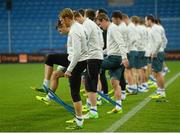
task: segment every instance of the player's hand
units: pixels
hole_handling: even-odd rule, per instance
[[[64,77],[68,78],[72,76],[71,72],[67,71],[64,73]]]
[[[126,59],[124,59],[124,61],[123,59],[121,64],[123,64],[126,69],[129,65],[129,61]]]
[[[151,57],[152,60],[153,58],[157,57],[157,54],[153,54],[153,53],[150,55]]]

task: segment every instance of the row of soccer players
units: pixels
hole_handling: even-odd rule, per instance
[[[146,27],[143,21],[136,16],[131,17],[131,19],[126,15],[118,11],[112,12],[112,23],[104,10],[98,10],[96,13],[92,10],[81,11],[73,11],[67,8],[60,12],[59,19],[60,19],[58,28],[60,32],[68,35],[67,46],[67,55],[54,54],[48,55],[45,65],[45,77],[43,90],[44,90],[48,93],[46,97],[37,96],[36,98],[48,104],[50,99],[50,94],[45,88],[49,86],[50,78],[51,82],[50,89],[54,91],[57,89],[58,83],[58,78],[63,77],[63,76],[69,78],[71,94],[76,115],[75,120],[76,124],[73,128],[82,128],[84,119],[94,118],[98,118],[97,102],[96,91],[97,93],[98,76],[100,73],[100,78],[102,89],[104,94],[108,94],[108,89],[107,80],[105,76],[105,70],[109,70],[109,72],[116,102],[116,107],[107,113],[122,113],[121,88],[125,91],[127,79],[128,85],[128,91],[131,93],[135,93],[139,91],[143,92],[147,87],[146,81],[145,66],[147,65],[147,61],[151,61],[155,78],[157,79],[158,89],[156,97],[165,96],[164,83],[163,77],[161,74],[163,58],[164,54],[163,51],[165,47],[165,43],[162,37],[165,37],[162,27],[154,24],[154,17],[150,15],[146,17]],[[85,86],[88,96],[87,102],[90,104],[90,110],[86,115],[82,116],[82,104],[80,96],[81,75],[85,70]],[[53,67],[54,63],[60,65],[58,70],[53,72]],[[124,76],[125,67],[126,69],[126,80]]]

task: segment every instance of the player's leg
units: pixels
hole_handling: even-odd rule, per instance
[[[98,118],[97,103],[97,92],[98,78],[100,70],[101,64],[102,61],[97,59],[91,59],[87,61],[87,70],[86,81],[87,85],[86,83],[86,88],[88,93],[88,97],[90,101],[91,105],[90,110],[90,112],[83,117],[87,119],[92,118]]]
[[[81,74],[84,70],[86,67],[87,66],[86,61],[81,61],[83,62],[78,62],[78,63],[75,67],[72,72],[72,76],[70,77],[69,78],[70,87],[72,100],[73,100],[74,109],[75,109],[76,116],[75,120],[78,127],[82,128],[83,124],[84,119],[83,121],[82,110],[82,103],[80,95],[80,91],[81,79]]]
[[[64,71],[57,69],[59,70],[53,71],[52,77],[51,75],[51,81],[50,88],[55,94],[55,92],[58,87],[58,82],[59,78],[64,77]],[[45,97],[37,96],[36,95],[36,99],[41,101],[48,105],[48,103],[49,105],[51,100],[50,96],[51,98],[51,93],[49,92]]]
[[[63,54],[49,54],[46,59],[45,64],[44,80],[43,85],[45,85],[47,87],[49,87],[49,83],[53,70],[53,66],[54,64],[61,65],[66,67],[68,64],[67,57],[66,53],[65,55]]]
[[[165,62],[163,64],[163,70],[162,73],[164,77],[169,71],[170,73],[170,71]]]
[[[166,97],[165,88],[165,84],[164,77],[161,72],[162,72],[164,57],[164,52],[159,52],[157,55],[157,57],[153,59],[152,66],[153,72],[156,78],[158,87],[157,92],[155,95],[151,96],[153,98],[161,98]]]
[[[144,56],[145,52],[141,51],[139,51],[138,54],[138,73],[139,77],[138,90],[140,92],[147,92],[147,90],[144,85],[145,81],[145,73],[143,68],[144,66]]]
[[[61,65],[65,67],[67,67],[69,62],[67,59],[67,54],[49,54],[46,59],[45,64],[44,73],[44,77],[43,84],[41,88],[33,87],[32,88],[38,91],[44,92],[47,93],[47,90],[44,88],[46,87],[49,88],[50,80],[53,70],[53,68],[54,64]],[[43,87],[44,85],[45,87]]]
[[[125,72],[125,68],[123,67],[121,68],[123,69],[120,81],[121,91],[121,99],[124,100],[126,99],[126,82],[124,72]]]
[[[100,74],[100,78],[101,86],[102,90],[105,95],[108,95],[108,84],[106,76],[106,72],[105,74],[106,71],[105,70],[101,70]]]
[[[121,93],[120,80],[123,73],[123,68],[119,67],[121,68],[114,70],[110,70],[111,84],[114,90],[114,96],[116,101],[116,105],[111,111],[107,112],[108,114],[115,113],[122,113],[122,108]]]
[[[137,61],[136,55],[136,51],[130,51],[130,53],[128,53],[129,68],[127,70],[127,78],[128,84],[127,89],[130,94],[136,94],[137,92],[136,77],[137,79],[136,70],[136,59]]]

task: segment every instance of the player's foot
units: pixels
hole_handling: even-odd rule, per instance
[[[112,110],[107,112],[107,114],[117,113],[121,114],[123,112],[122,109],[116,110],[118,109],[114,108]]]
[[[159,99],[167,97],[166,96],[165,92],[164,94],[155,93],[155,94],[148,96],[153,99]]]
[[[87,114],[83,115],[83,118],[86,119],[95,119],[99,118],[99,117],[98,113],[92,114],[94,113],[88,112]]]
[[[157,83],[150,80],[148,80],[148,88],[151,89],[157,89],[158,88]]]
[[[90,106],[86,105],[83,105],[82,108],[82,112],[86,112],[90,110]]]
[[[127,87],[127,92],[130,94],[137,94],[138,90],[134,88],[131,87]]]
[[[142,86],[138,86],[138,92],[144,93],[142,92],[148,92],[148,88],[147,90],[146,88]]]
[[[167,68],[169,67],[164,67],[162,73],[163,77],[164,76],[169,72],[171,71]]]
[[[47,105],[51,104],[50,103],[50,99],[49,101],[46,97],[36,96],[36,99],[46,104]]]
[[[79,126],[75,123],[72,124],[66,127],[67,130],[79,130],[84,128],[83,125]]]
[[[35,87],[31,86],[33,87],[29,87],[34,90],[42,93],[47,94],[48,92],[43,86],[41,87]]]
[[[75,123],[75,118],[68,120],[66,120],[66,123],[70,124]]]

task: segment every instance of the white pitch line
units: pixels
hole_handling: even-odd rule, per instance
[[[146,98],[135,107],[131,110],[125,115],[120,119],[111,125],[109,128],[104,131],[105,132],[113,132],[117,130],[119,128],[127,121],[133,116],[140,110],[149,102],[150,102],[151,98],[149,96]],[[178,73],[169,80],[166,82],[165,86],[166,88],[180,76],[180,72]]]

